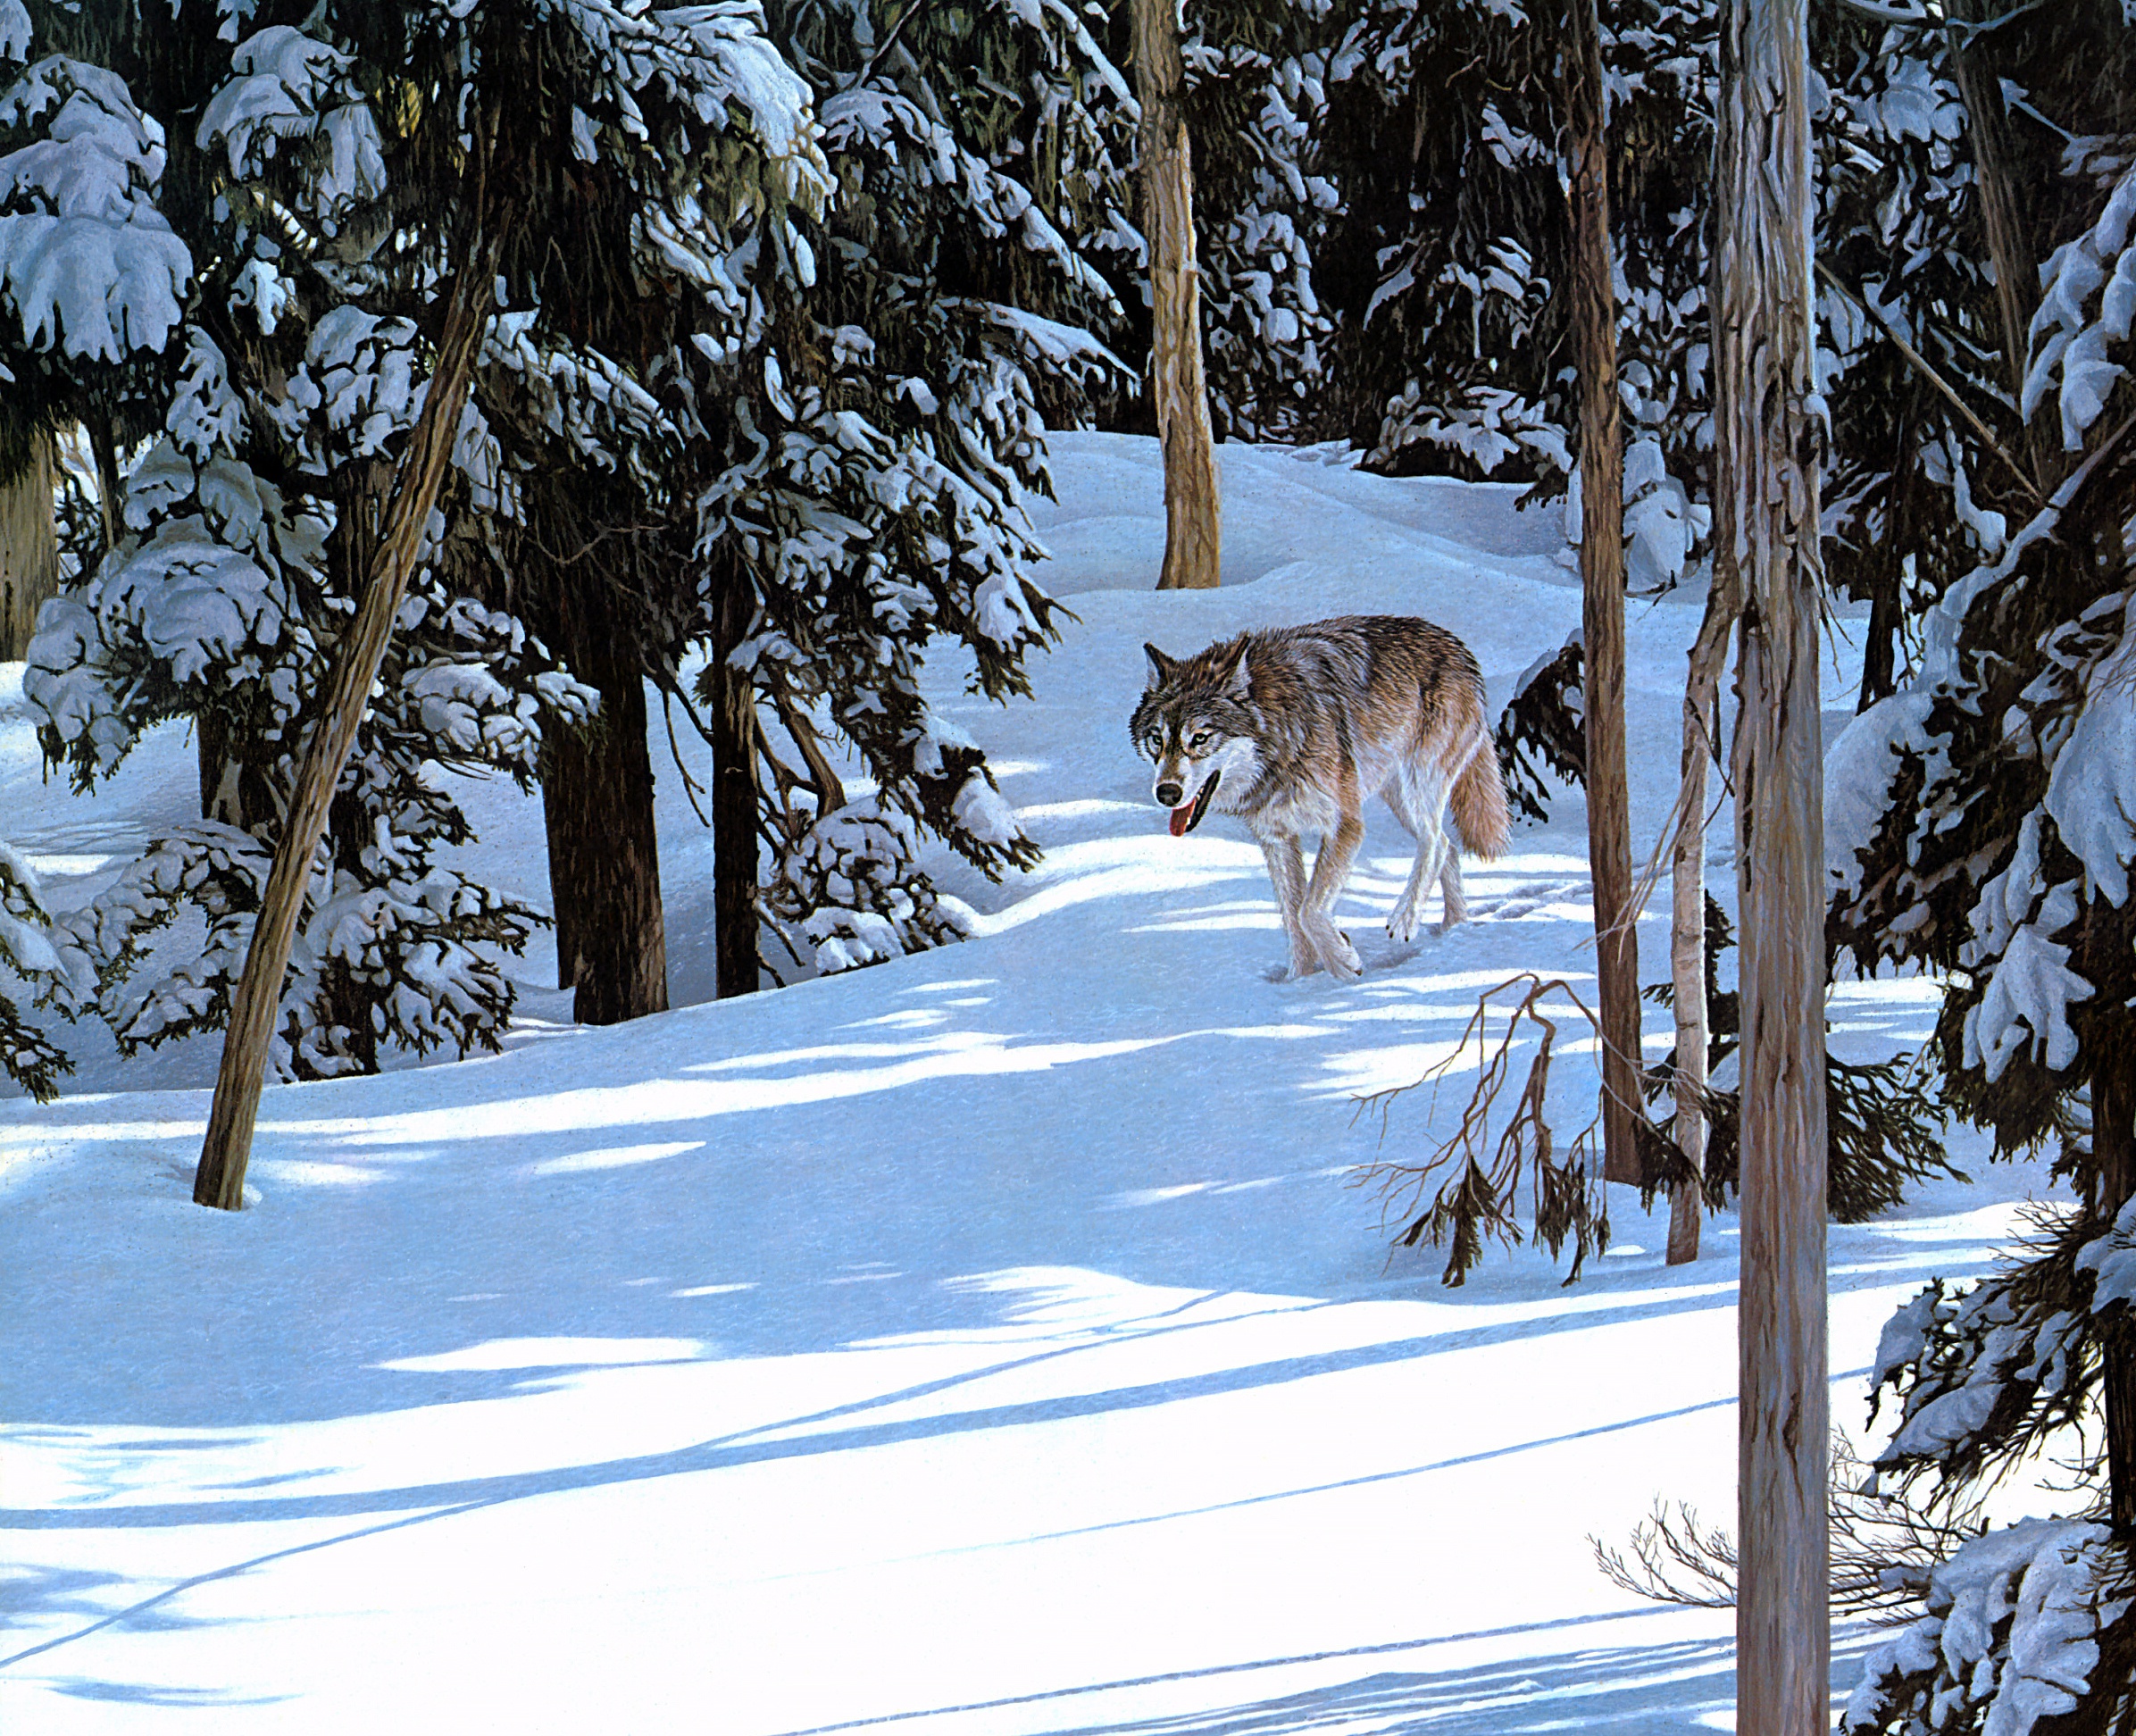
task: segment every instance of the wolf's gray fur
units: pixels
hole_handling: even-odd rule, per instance
[[[1362,805],[1378,794],[1417,842],[1414,870],[1386,924],[1390,936],[1406,943],[1418,931],[1425,890],[1439,880],[1448,928],[1465,915],[1457,849],[1445,825],[1449,810],[1459,842],[1486,859],[1504,852],[1511,826],[1502,774],[1486,722],[1482,679],[1473,655],[1452,633],[1414,617],[1347,616],[1289,629],[1244,634],[1180,660],[1146,645],[1151,677],[1130,725],[1137,748],[1154,763],[1156,799],[1172,811],[1174,835],[1191,830],[1209,809],[1239,814],[1262,847],[1281,911],[1294,977],[1322,968],[1343,979],[1361,972],[1357,953],[1331,917],[1363,839]],[[1308,831],[1321,838],[1308,881],[1300,841]]]

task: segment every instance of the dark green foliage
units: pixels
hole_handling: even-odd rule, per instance
[[[1501,765],[1506,768],[1507,790],[1518,813],[1539,822],[1547,821],[1549,788],[1541,772],[1544,766],[1566,784],[1585,785],[1584,687],[1583,647],[1576,635],[1554,656],[1541,663],[1525,680],[1499,718],[1493,739]]]
[[[1950,1162],[1941,1139],[1947,1116],[1938,1077],[1912,1057],[1857,1064],[1827,1055],[1827,1211],[1834,1223],[1866,1223],[1901,1203],[1907,1183],[1941,1176],[1971,1180]],[[1735,943],[1731,925],[1718,902],[1706,895],[1705,949],[1709,1039],[1708,1077],[1738,1048],[1740,1031],[1740,997],[1720,985],[1719,956]],[[1710,1207],[1719,1210],[1739,1191],[1740,1092],[1709,1088],[1704,1101],[1708,1135],[1701,1184]],[[1652,1139],[1643,1142],[1642,1201],[1649,1206],[1685,1175],[1683,1156],[1672,1139],[1674,1114],[1655,1123]],[[1644,1090],[1649,1103],[1674,1096],[1674,1049],[1646,1074]],[[1652,984],[1642,992],[1654,1004],[1673,1006],[1673,984]]]

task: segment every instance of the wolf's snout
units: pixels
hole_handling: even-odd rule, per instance
[[[1180,783],[1168,781],[1156,784],[1155,791],[1156,799],[1163,805],[1169,807],[1178,806],[1184,795],[1183,787]]]

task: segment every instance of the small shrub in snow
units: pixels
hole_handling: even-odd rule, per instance
[[[71,1014],[70,985],[42,904],[37,877],[19,853],[0,843],[0,968],[38,989],[38,1000]],[[73,1070],[71,1062],[6,994],[0,992],[0,1070],[33,1098],[44,1102],[57,1095],[60,1079]]]

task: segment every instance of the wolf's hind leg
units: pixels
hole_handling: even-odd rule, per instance
[[[1262,839],[1262,848],[1276,897],[1289,947],[1289,969],[1291,978],[1301,978],[1320,968],[1320,956],[1302,924],[1301,911],[1306,894],[1306,879],[1298,842],[1294,835]]]
[[[1440,879],[1444,906],[1444,914],[1440,931],[1444,932],[1467,918],[1468,913],[1462,881],[1459,850],[1449,842]]]
[[[1423,899],[1426,890],[1436,878],[1444,889],[1452,886],[1448,899],[1448,922],[1461,919],[1453,914],[1457,906],[1465,914],[1465,906],[1460,904],[1458,857],[1444,825],[1444,797],[1433,801],[1431,792],[1413,788],[1407,773],[1398,773],[1383,792],[1389,806],[1417,842],[1417,852],[1408,881],[1388,917],[1387,929],[1391,938],[1404,945],[1413,939],[1422,926]]]

